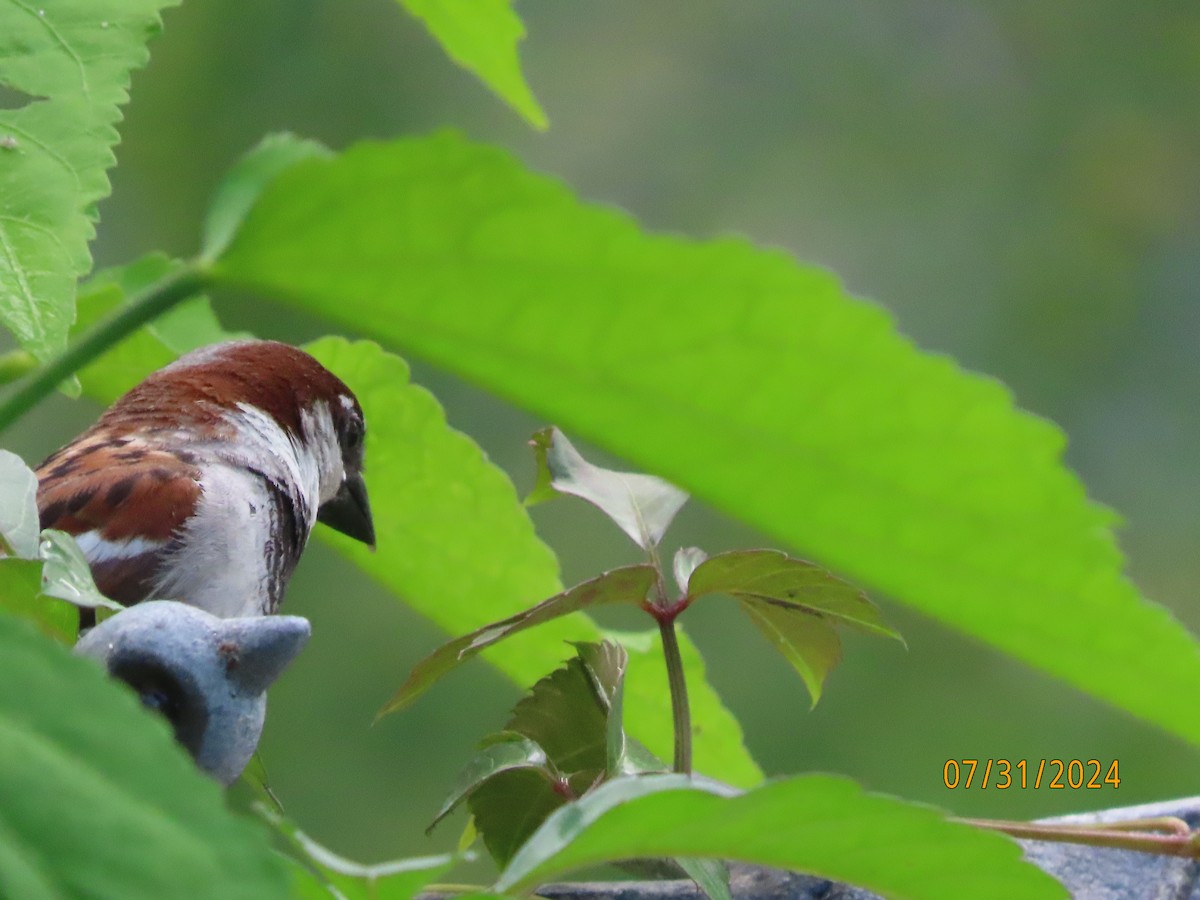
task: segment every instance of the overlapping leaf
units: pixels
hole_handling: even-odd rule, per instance
[[[76,280],[92,267],[88,244],[94,232],[95,206],[110,191],[106,171],[112,165],[121,105],[126,103],[130,72],[148,60],[147,41],[159,30],[159,12],[178,0],[80,0],[70,3],[30,3],[0,0],[0,84],[29,96],[25,105],[0,111],[0,318],[26,349],[42,360],[62,351],[73,319]]]
[[[825,776],[803,776],[769,783],[738,797],[720,797],[702,790],[684,775],[663,775],[621,779],[609,783],[552,815],[511,860],[496,884],[497,889],[526,891],[577,868],[645,854],[724,858],[810,873],[866,887],[888,896],[928,900],[963,898],[1065,898],[1067,893],[1050,876],[1022,860],[1020,846],[1005,837],[949,821],[933,809],[866,792],[847,779]]]
[[[147,713],[129,690],[107,678],[92,661],[74,657],[11,616],[0,614],[0,683],[15,687],[0,692],[0,896],[25,898],[93,896],[121,897],[278,898],[288,896],[286,877],[261,829],[226,812],[219,787],[201,774],[174,741],[165,722]]]
[[[334,161],[304,162],[281,175],[250,214],[215,273],[224,280],[270,294],[433,361],[672,482],[805,554],[1194,742],[1200,742],[1200,722],[1187,698],[1200,683],[1200,653],[1194,640],[1163,609],[1141,600],[1123,574],[1109,511],[1092,504],[1062,461],[1063,437],[1052,425],[1015,409],[1004,388],[912,347],[878,308],[849,297],[828,273],[734,239],[702,243],[646,234],[621,213],[580,203],[560,184],[528,172],[506,154],[444,134],[426,139],[357,146]]]

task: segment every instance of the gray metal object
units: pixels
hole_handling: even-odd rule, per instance
[[[98,660],[111,675],[131,685],[145,705],[162,713],[173,726],[177,740],[190,752],[199,767],[227,786],[237,779],[254,753],[262,731],[266,707],[266,690],[307,643],[311,630],[308,620],[290,615],[221,619],[194,607],[171,601],[149,601],[127,608],[96,626],[77,642],[75,653]]]

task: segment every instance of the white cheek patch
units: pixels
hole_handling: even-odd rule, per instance
[[[93,565],[119,559],[129,559],[159,550],[165,545],[166,541],[155,541],[139,537],[120,541],[109,541],[93,530],[75,536],[76,541],[88,562]]]

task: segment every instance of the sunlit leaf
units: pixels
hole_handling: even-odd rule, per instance
[[[418,664],[395,695],[380,711],[380,716],[400,710],[411,703],[441,677],[458,665],[496,643],[529,628],[595,605],[618,603],[642,603],[655,579],[654,569],[648,565],[638,565],[613,570],[554,596],[522,612],[503,620],[489,624],[444,644]]]
[[[661,479],[637,473],[625,473],[596,466],[587,461],[556,427],[536,432],[532,440],[538,470],[534,490],[526,502],[539,502],[556,492],[570,494],[585,499],[600,509],[636,543],[645,549],[658,544],[667,528],[687,499],[687,494]]]
[[[523,77],[516,48],[525,35],[524,27],[512,8],[512,0],[398,0],[401,4],[424,23],[451,59],[480,78],[488,87],[536,128],[543,129],[547,126],[546,117]]]
[[[0,318],[26,349],[43,361],[63,350],[73,318],[76,280],[92,267],[88,244],[94,233],[97,203],[111,191],[106,171],[113,163],[120,109],[128,98],[130,72],[148,61],[147,42],[160,29],[159,12],[178,0],[79,0],[69,3],[30,3],[0,0],[0,85],[16,91],[22,104],[0,110]]]
[[[201,774],[175,741],[165,720],[148,713],[128,688],[109,679],[93,661],[75,657],[14,618],[0,614],[0,684],[18,687],[0,693],[0,897],[81,897],[282,898],[288,896],[286,874],[270,848],[263,829],[228,813],[219,785]]]
[[[504,152],[443,133],[430,138],[358,145],[334,160],[302,162],[272,182],[213,272],[222,281],[268,294],[427,359],[684,488],[705,501],[865,584],[1199,744],[1200,722],[1189,699],[1200,684],[1200,653],[1193,638],[1163,609],[1142,600],[1125,576],[1111,530],[1114,514],[1092,503],[1062,460],[1064,437],[1053,425],[1015,409],[1010,394],[994,381],[964,372],[943,356],[919,352],[879,308],[850,297],[828,272],[737,239],[703,242],[647,234],[614,209],[583,204],[558,182],[529,172]]]
[[[233,167],[220,184],[206,216],[202,244],[204,258],[215,258],[225,249],[248,212],[270,181],[291,165],[303,159],[332,156],[331,152],[321,144],[285,133],[272,135],[265,138]]]
[[[925,900],[1066,898],[1066,891],[1046,873],[1023,861],[1020,847],[1011,839],[947,820],[935,809],[865,792],[848,779],[814,775],[775,781],[733,798],[706,793],[683,776],[671,775],[617,779],[553,814],[512,859],[497,881],[496,889],[526,891],[577,868],[645,854],[727,859],[800,871],[865,887],[888,896]]]
[[[427,833],[486,781],[502,772],[518,769],[534,770],[538,774],[542,774],[547,783],[556,780],[556,774],[551,771],[546,753],[537,743],[519,734],[509,733],[481,748],[460,773],[453,788],[427,829]]]
[[[28,559],[37,557],[40,527],[36,502],[37,480],[35,475],[19,456],[9,451],[0,449],[0,554]]]

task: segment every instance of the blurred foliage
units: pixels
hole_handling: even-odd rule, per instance
[[[567,180],[583,196],[624,206],[649,226],[701,236],[737,231],[835,269],[854,292],[880,300],[918,343],[1006,380],[1024,406],[1057,420],[1072,439],[1068,457],[1095,496],[1127,516],[1123,537],[1134,579],[1195,629],[1200,623],[1196,537],[1200,532],[1200,421],[1194,399],[1200,391],[1200,10],[1180,4],[1068,0],[1051,5],[1025,0],[988,9],[928,0],[725,3],[697,0],[681,18],[676,8],[621,0],[587,6],[527,0],[518,7],[529,33],[522,45],[525,72],[553,125],[540,135],[448,62],[420,26],[383,1],[207,2],[169,11],[147,70],[136,74],[96,258],[100,266],[128,261],[150,248],[193,253],[204,210],[219,176],[267,130],[288,129],[339,147],[361,137],[418,132],[451,123]],[[744,725],[750,747],[768,773],[838,770],[866,785],[970,814],[1026,817],[1128,803],[1200,791],[1193,753],[1164,735],[893,606],[886,609],[910,650],[847,635],[845,661],[826,687],[825,702],[809,713],[802,686],[724,604],[698,607],[688,620],[716,684]],[[440,686],[441,699],[369,727],[372,716],[409,666],[443,637],[319,545],[307,552],[290,590],[288,611],[314,620],[313,644],[274,691],[263,753],[273,786],[293,820],[341,853],[366,860],[446,848],[421,834],[480,733],[498,728],[517,693],[483,665],[469,666]],[[1120,791],[946,791],[940,773],[948,758],[1118,758]],[[435,391],[453,425],[471,435],[525,489],[534,479],[524,442],[541,423],[439,373],[415,366],[413,379]],[[543,537],[561,554],[567,584],[631,560],[623,538],[591,511],[553,503],[532,511]],[[34,462],[77,431],[96,410],[58,399],[11,431],[9,446]],[[226,295],[213,298],[224,325],[297,342],[320,334],[319,325]],[[682,543],[714,547],[750,546],[762,539],[700,508],[687,508],[675,528]],[[633,628],[639,622],[614,613],[609,624]]]

